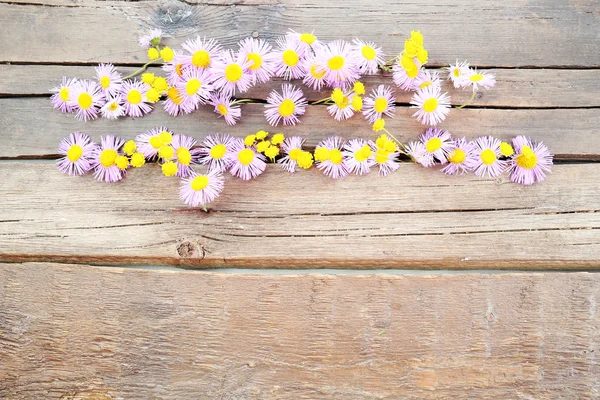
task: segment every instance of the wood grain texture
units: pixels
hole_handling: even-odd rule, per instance
[[[476,107],[531,108],[569,107],[571,108],[600,107],[600,70],[520,69],[507,69],[497,68],[492,71],[496,74],[497,84],[492,90],[480,91],[472,106]],[[6,65],[0,65],[0,96],[35,96],[50,95],[50,89],[58,85],[63,76],[74,77],[81,79],[94,79],[94,66],[32,65]],[[409,104],[413,92],[405,92],[395,87],[389,73],[375,76],[366,76],[361,79],[365,84],[368,92],[382,84],[389,85],[395,88],[397,103]],[[247,92],[238,96],[240,98],[265,99],[272,90],[280,90],[282,84],[288,82],[275,77],[271,82],[255,86]],[[469,100],[472,92],[454,89],[447,81],[443,83],[444,90],[451,94],[452,105],[462,105]],[[314,91],[304,87],[300,81],[294,80],[292,83],[301,87],[308,101],[320,100],[327,95],[326,90]],[[129,74],[135,71],[135,67],[118,67],[123,74]],[[160,68],[151,68],[147,71],[161,75],[164,74]],[[442,77],[447,75],[442,69]]]
[[[415,2],[391,0],[372,2],[358,0],[342,2],[299,1],[217,2],[182,2],[176,1],[106,2],[89,0],[68,4],[64,1],[41,1],[32,3],[0,2],[0,24],[3,33],[0,37],[0,61],[61,63],[103,61],[126,63],[143,61],[144,55],[137,47],[137,38],[151,27],[159,27],[174,37],[172,44],[177,45],[188,37],[200,34],[216,38],[230,47],[238,41],[253,34],[271,40],[291,28],[298,30],[314,30],[319,37],[326,40],[359,36],[366,40],[374,40],[390,54],[400,51],[406,36],[412,29],[421,29],[426,38],[432,65],[441,65],[455,60],[467,58],[477,65],[504,66],[599,66],[600,39],[593,28],[600,23],[596,2],[587,0],[572,2],[538,0],[527,2],[516,0],[475,4],[462,0],[440,2],[433,0]]]
[[[247,182],[228,177],[223,195],[210,206],[209,213],[186,207],[178,198],[178,180],[163,177],[155,164],[131,171],[125,181],[111,185],[97,183],[89,176],[77,178],[62,176],[51,164],[0,163],[0,198],[4,199],[0,213],[0,261],[39,261],[172,264],[198,268],[226,266],[261,268],[459,268],[554,269],[600,268],[600,202],[600,190],[597,184],[600,164],[557,165],[548,181],[526,189],[503,180],[480,179],[473,176],[451,177],[409,164],[402,165],[402,170],[386,178],[373,175],[334,181],[313,170],[290,175],[272,164],[257,181]]]
[[[169,272],[47,264],[1,264],[0,273],[0,397],[13,400],[28,399],[299,399],[373,400],[378,399],[596,399],[600,393],[600,368],[598,364],[600,275],[584,273],[413,276],[381,275],[364,276],[319,274],[294,276]]]
[[[347,138],[362,138],[373,139],[377,136],[363,117],[358,115],[344,122],[336,122],[328,114],[325,106],[309,106],[299,125],[292,127],[270,127],[264,117],[264,104],[248,104],[242,106],[242,120],[232,128],[215,114],[210,106],[205,106],[192,114],[176,117],[169,116],[160,105],[149,115],[138,119],[127,118],[116,121],[101,119],[86,123],[75,120],[73,115],[56,112],[47,98],[12,98],[0,100],[0,120],[6,145],[0,147],[0,157],[37,157],[56,154],[59,141],[71,132],[80,131],[90,134],[95,140],[99,140],[100,135],[113,134],[132,139],[146,130],[160,126],[167,126],[177,132],[193,136],[201,140],[209,133],[226,132],[238,137],[243,137],[260,129],[305,137],[309,146],[313,146],[330,135],[337,135]],[[600,159],[600,108],[580,109],[519,109],[511,110],[482,108],[478,109],[453,109],[442,126],[456,136],[464,136],[470,139],[489,134],[506,141],[523,134],[547,144],[558,159],[576,159],[591,160]],[[386,127],[402,142],[414,141],[426,128],[413,118],[414,109],[405,106],[397,107],[395,119],[387,119]]]

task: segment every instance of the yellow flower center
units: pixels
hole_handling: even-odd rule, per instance
[[[238,154],[238,160],[241,164],[246,166],[251,164],[254,159],[255,155],[253,151],[249,149],[242,149]]]
[[[205,50],[197,50],[192,56],[192,64],[197,67],[202,68],[207,68],[210,64],[211,58],[209,53]],[[179,70],[181,69],[181,65],[179,63]]]
[[[349,104],[349,99],[347,96],[343,96],[343,98],[341,102],[337,102],[336,105],[341,109],[345,109]]]
[[[310,45],[316,40],[316,36],[312,34],[308,33],[304,33],[300,35],[300,39],[301,41]]]
[[[359,162],[364,162],[371,156],[372,152],[371,147],[365,144],[362,148],[355,153],[355,159]]]
[[[100,162],[102,166],[106,168],[110,167],[114,165],[118,156],[118,154],[116,150],[110,149],[106,149],[101,152],[100,157]]]
[[[326,148],[322,147],[318,147],[320,148],[315,149],[314,156],[315,160],[321,162],[326,161],[330,156],[330,151]]]
[[[127,101],[132,104],[138,104],[142,101],[142,97],[141,93],[137,90],[135,89],[131,89],[127,95]]]
[[[426,144],[426,149],[429,153],[433,153],[441,148],[443,143],[442,143],[441,139],[440,139],[436,137],[429,139]]]
[[[481,81],[483,79],[483,75],[478,73],[477,73],[475,74],[474,74],[469,77],[470,81],[477,82]]]
[[[344,58],[341,56],[334,56],[328,60],[328,65],[331,70],[338,70],[342,68],[344,66],[345,62]]]
[[[189,165],[191,161],[192,157],[190,152],[187,148],[183,147],[179,147],[176,152],[178,161],[181,164],[185,165]]]
[[[462,149],[456,148],[456,150],[455,148],[449,157],[448,156],[448,161],[454,164],[458,164],[462,163],[465,159],[466,158],[466,154]]]
[[[432,81],[425,81],[427,82],[423,82],[420,86],[419,85],[420,89],[424,89],[424,88],[432,85]]]
[[[177,75],[182,76],[183,73],[182,70],[183,65],[181,64],[176,64],[175,69],[175,73],[176,71]]]
[[[332,163],[338,165],[342,163],[343,159],[343,157],[341,151],[337,149],[331,149],[329,153],[329,158]]]
[[[196,94],[201,87],[202,85],[200,81],[196,78],[192,78],[187,82],[185,87],[186,93],[190,96]]]
[[[163,144],[167,145],[171,143],[172,139],[172,135],[171,133],[166,131],[162,131],[159,135],[159,137],[162,143]]]
[[[378,150],[377,151],[375,157],[377,163],[379,164],[383,164],[387,162],[389,157],[389,153],[385,150],[384,149],[380,149]]]
[[[220,114],[224,116],[228,114],[228,112],[227,107],[222,104],[218,104],[217,106],[217,110],[218,110]]]
[[[149,144],[155,149],[159,149],[163,144],[163,143],[159,136],[154,136],[149,139]]]
[[[111,82],[109,77],[107,76],[102,76],[100,80],[100,84],[102,88],[107,89],[110,85]]]
[[[108,110],[113,111],[115,111],[118,107],[118,103],[116,102],[111,102],[108,107]]]
[[[438,106],[438,100],[435,98],[429,98],[429,99],[425,101],[423,105],[423,109],[427,112],[430,113],[436,110]]]
[[[293,114],[295,109],[295,105],[293,101],[289,99],[284,99],[286,100],[283,100],[279,107],[279,112],[281,116],[286,117],[287,117]]]
[[[69,101],[69,89],[68,87],[64,87],[60,89],[59,94],[60,98],[64,101]]]
[[[525,169],[530,169],[534,168],[537,164],[538,157],[532,150],[530,146],[524,145],[526,146],[521,147],[521,154],[517,155],[515,159],[516,164],[521,167]]]
[[[455,68],[454,67],[453,72],[454,77],[458,77],[457,78],[461,76],[461,72],[459,68]]]
[[[84,92],[79,95],[78,99],[78,103],[81,109],[86,109],[90,108],[93,102],[93,97],[89,94]]]
[[[228,81],[232,82],[236,82],[242,77],[243,71],[241,67],[237,64],[231,64],[226,67],[225,72],[225,76]]]
[[[316,79],[322,79],[326,72],[323,70],[321,71],[317,69],[317,64],[313,64],[310,68],[310,74]]]
[[[219,159],[223,158],[227,151],[226,145],[222,144],[218,144],[214,146],[213,146],[210,151],[209,153],[211,158],[215,159]]]
[[[376,99],[374,106],[375,111],[379,113],[381,113],[385,111],[388,105],[388,102],[386,98],[380,97]]]
[[[481,160],[484,164],[489,165],[493,164],[496,160],[497,158],[494,152],[490,149],[486,149],[481,152],[480,157]]]
[[[376,56],[376,53],[372,46],[364,45],[366,46],[363,46],[361,51],[364,58],[368,60],[374,60]]]
[[[183,98],[180,93],[176,88],[172,87],[167,91],[167,96],[170,98],[173,103],[178,105],[179,104],[183,101]]]
[[[128,155],[132,155],[136,150],[136,144],[134,140],[130,140],[126,142],[123,147],[123,152]]]
[[[167,160],[167,159],[171,159],[174,157],[175,153],[174,149],[170,146],[166,145],[164,145],[159,148],[158,153],[160,157]]]
[[[209,180],[207,176],[203,175],[199,175],[193,179],[190,186],[191,186],[192,190],[197,191],[203,190],[204,189],[208,186]]]
[[[247,60],[253,62],[249,67],[250,70],[256,70],[260,68],[262,64],[262,57],[257,53],[249,53],[247,56]]]
[[[502,155],[506,157],[510,156],[514,154],[514,150],[512,146],[508,143],[506,142],[501,142],[500,147],[500,151]]]
[[[287,66],[292,67],[296,66],[299,62],[299,58],[298,54],[294,51],[290,49],[283,51],[283,61]]]
[[[72,145],[69,149],[67,153],[67,157],[71,162],[75,162],[82,156],[83,152],[83,150],[81,146],[77,145]]]
[[[302,151],[302,150],[298,148],[293,148],[289,153],[289,158],[292,160],[297,161]]]

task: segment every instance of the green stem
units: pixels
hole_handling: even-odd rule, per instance
[[[475,90],[474,90],[472,95],[470,99],[464,104],[455,108],[460,109],[461,109],[470,104],[474,99],[476,95],[477,91]]]
[[[392,134],[385,128],[383,128],[383,132],[384,131],[395,141],[396,141],[399,146],[402,147],[403,151],[399,149],[399,153],[407,155],[407,154],[405,151],[405,147],[403,143],[402,143]]]
[[[233,105],[247,103],[253,102],[255,100],[249,99],[239,99],[235,101],[230,104]]]
[[[329,97],[313,102],[308,104],[314,105],[323,104],[321,103],[326,103],[326,102],[331,100],[331,97]]]
[[[131,78],[138,75],[139,74],[147,69],[149,65],[150,65],[163,59],[159,57],[158,59],[149,61],[148,63],[144,64],[141,68],[134,72],[122,78],[123,80]]]

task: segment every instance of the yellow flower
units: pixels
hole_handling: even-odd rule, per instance
[[[313,164],[313,154],[307,151],[301,151],[297,159],[298,166],[301,168],[305,169],[309,169]]]
[[[164,145],[160,147],[158,151],[158,155],[162,158],[166,160],[172,159],[174,157],[175,153],[174,149],[172,146],[168,145]]]
[[[256,134],[255,133],[256,139],[263,140],[265,139],[268,134],[269,133],[263,130],[259,130]]]
[[[323,147],[319,147],[315,149],[314,153],[314,157],[316,161],[323,162],[329,159],[330,155],[330,151],[327,148]]]
[[[147,55],[150,60],[156,60],[160,57],[159,53],[157,49],[153,47],[148,49]]]
[[[373,130],[374,132],[378,132],[384,129],[385,127],[385,120],[381,118],[380,118],[376,120],[373,125]]]
[[[269,148],[271,144],[270,141],[266,140],[264,140],[257,143],[257,151],[263,153]]]
[[[157,91],[162,92],[166,91],[168,88],[169,87],[166,78],[162,77],[158,77],[154,80],[153,85],[153,86]]]
[[[162,57],[165,62],[170,62],[173,60],[174,56],[174,52],[170,47],[166,46],[160,51],[160,56]]]
[[[344,95],[341,89],[337,88],[335,88],[332,92],[331,97],[332,101],[333,101],[337,104],[338,104],[342,103],[344,99]]]
[[[127,157],[123,155],[121,155],[116,158],[115,163],[119,169],[123,170],[127,169],[129,165],[129,161]]]
[[[145,163],[145,158],[143,154],[138,152],[135,152],[131,157],[131,164],[133,167],[138,168],[144,165]]]
[[[174,162],[170,161],[164,163],[161,168],[164,175],[167,176],[174,176],[177,172],[177,166]]]
[[[160,94],[155,88],[151,88],[147,90],[146,95],[147,98],[150,102],[155,103],[160,99]]]
[[[420,31],[411,31],[411,40],[415,42],[418,46],[423,46],[423,37]]]
[[[255,143],[256,139],[256,135],[252,135],[254,134],[246,136],[244,140],[244,144],[247,146],[251,146]]]
[[[152,73],[143,73],[141,76],[141,81],[149,85],[152,85],[156,78],[154,74]]]
[[[274,145],[278,145],[284,142],[285,136],[281,133],[277,133],[272,136],[271,143]]]
[[[425,64],[428,60],[428,51],[421,47],[418,51],[417,53],[417,57],[419,61],[421,64]]]
[[[358,96],[354,96],[352,100],[352,108],[356,111],[361,111],[363,106],[363,102],[362,97],[357,95]]]
[[[275,146],[272,145],[268,147],[264,153],[265,155],[266,156],[272,159],[274,159],[279,153],[279,148]]]
[[[359,95],[364,95],[365,93],[365,88],[363,83],[359,81],[357,81],[356,83],[355,81],[353,88],[356,94]]]
[[[123,147],[123,150],[125,154],[131,156],[136,150],[136,145],[135,141],[131,140],[130,140],[126,142]]]
[[[514,154],[514,150],[513,148],[509,143],[505,142],[501,142],[500,147],[500,151],[503,156],[508,157]]]

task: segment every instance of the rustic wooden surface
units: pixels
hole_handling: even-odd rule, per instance
[[[600,395],[600,368],[598,364],[600,317],[600,275],[583,273],[415,276],[381,275],[230,275],[196,272],[149,271],[54,264],[0,264],[0,324],[0,397],[8,399],[310,399],[371,400],[380,399],[595,399]]]
[[[595,273],[561,273],[548,270],[596,270],[600,268],[600,83],[600,13],[596,0],[419,1],[175,0],[119,1],[79,0],[0,0],[0,399],[355,399],[600,399],[598,347],[600,276]],[[166,31],[173,47],[198,34],[216,38],[229,47],[249,35],[270,40],[290,29],[313,30],[322,39],[362,37],[383,46],[389,55],[398,52],[411,28],[423,31],[433,69],[463,59],[497,73],[497,88],[479,93],[474,104],[462,110],[453,109],[443,127],[460,136],[493,135],[506,140],[523,133],[548,144],[559,162],[546,182],[527,189],[502,180],[447,176],[409,164],[387,179],[372,175],[333,182],[314,170],[290,175],[273,166],[253,183],[227,178],[224,195],[205,212],[185,207],[178,199],[178,181],[162,177],[155,164],[131,172],[124,181],[114,185],[97,184],[91,177],[69,178],[57,173],[53,165],[59,140],[72,131],[84,131],[95,138],[112,132],[128,138],[160,124],[200,139],[207,133],[228,132],[240,137],[265,127],[262,104],[245,104],[243,123],[229,128],[207,108],[186,117],[169,118],[160,107],[144,119],[82,123],[51,110],[49,91],[64,76],[91,78],[97,62],[114,62],[127,73],[146,61],[136,38],[156,26]],[[120,264],[201,267],[382,269],[386,268],[543,270],[547,272],[410,276],[387,274],[349,275],[288,275],[123,269]],[[299,127],[277,129],[289,135],[302,135],[311,147],[328,135],[374,138],[367,123],[358,119],[334,125],[322,106],[310,106]],[[402,141],[414,140],[423,128],[410,117],[409,95],[397,90],[397,117],[386,124]],[[281,79],[249,90],[246,97],[261,102]],[[453,106],[463,104],[470,94],[449,88]],[[392,80],[384,74],[365,79],[367,89]],[[310,101],[325,96],[306,89]]]

